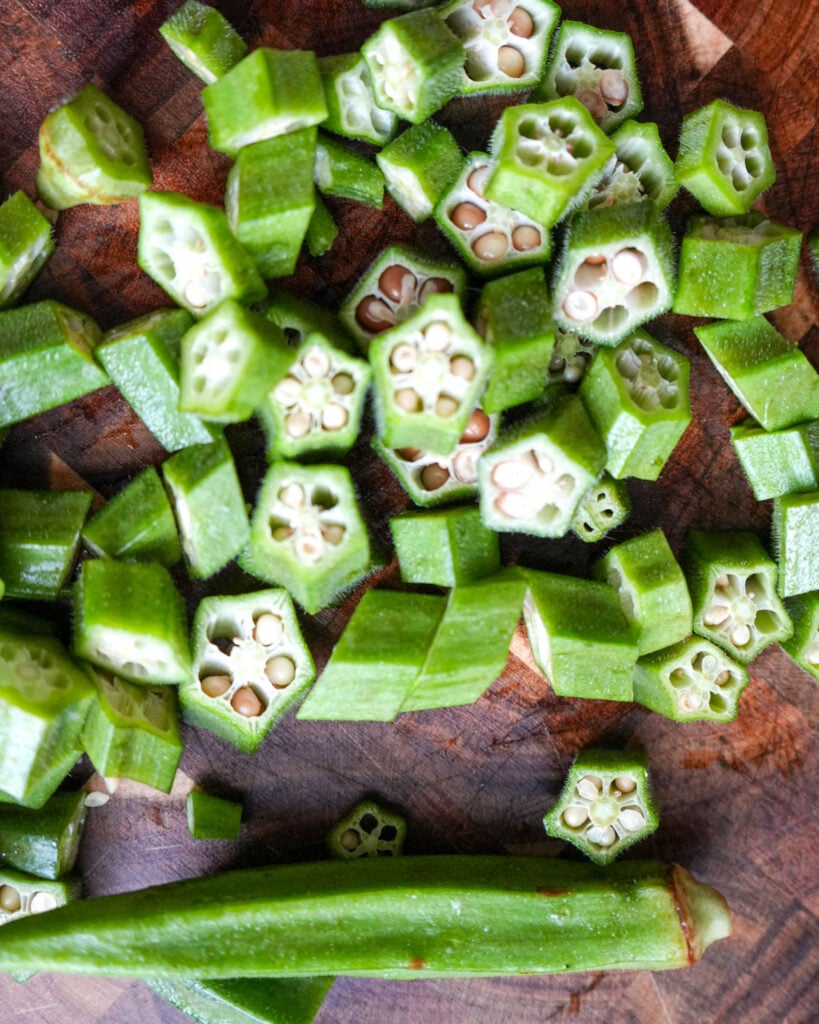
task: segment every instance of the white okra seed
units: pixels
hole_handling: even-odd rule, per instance
[[[533,518],[537,511],[537,503],[528,495],[515,491],[501,493],[495,502],[495,507],[505,517],[517,520]]]
[[[323,524],[321,527],[321,533],[324,540],[329,544],[333,546],[337,546],[343,541],[346,531],[344,526],[340,524],[334,524]]]
[[[625,248],[620,250],[612,257],[610,265],[612,276],[621,283],[627,285],[636,285],[643,277],[647,269],[647,261],[643,253],[634,248]]]
[[[390,366],[393,371],[397,373],[404,373],[409,372],[415,367],[418,357],[418,352],[417,348],[414,344],[403,342],[395,346],[390,355]]]
[[[278,500],[287,507],[293,509],[301,508],[305,504],[306,498],[306,494],[304,488],[296,482],[292,482],[283,486],[278,493]]]
[[[477,480],[477,466],[480,455],[480,451],[474,448],[462,450],[456,453],[452,460],[452,469],[455,476],[458,480],[464,483],[475,483]]]
[[[22,906],[22,901],[19,891],[13,886],[9,884],[5,884],[0,887],[0,909],[8,914],[18,913]]]
[[[475,366],[473,360],[467,356],[461,355],[456,355],[450,361],[450,372],[454,375],[469,381],[474,377],[475,371]]]
[[[295,543],[295,550],[299,558],[306,562],[313,563],[319,560],[322,556],[324,552],[324,541],[320,535],[307,534],[298,537]]]
[[[418,393],[413,388],[401,388],[395,394],[395,402],[397,406],[405,412],[412,413],[418,412],[423,407]]]
[[[602,790],[602,782],[597,776],[587,775],[581,778],[577,784],[577,791],[580,796],[587,800],[596,800],[599,796]]]
[[[523,75],[526,65],[524,56],[519,50],[512,46],[504,45],[499,48],[498,53],[498,67],[499,71],[511,78],[519,78]]]
[[[693,713],[700,710],[702,704],[702,700],[699,694],[694,691],[686,691],[679,694],[678,701],[678,705],[681,711],[688,713]]]
[[[453,332],[449,325],[443,321],[434,321],[428,325],[424,332],[424,342],[428,349],[438,352],[442,352],[446,350],[452,342]]]
[[[286,407],[291,405],[298,401],[302,387],[301,382],[293,376],[288,376],[278,383],[274,391],[274,396],[277,401]]]
[[[598,313],[599,306],[596,296],[589,291],[575,289],[569,292],[563,302],[562,309],[568,319],[580,323],[592,320]]]
[[[348,414],[345,408],[337,403],[331,403],[322,411],[322,426],[327,430],[338,430],[343,428],[348,423]]]
[[[491,473],[491,478],[496,487],[506,491],[519,489],[525,486],[531,478],[532,472],[529,466],[520,459],[501,461],[493,467]]]
[[[271,612],[264,612],[255,620],[253,631],[253,637],[255,641],[266,646],[269,646],[279,641],[283,635],[284,629],[283,623],[280,617]]]
[[[349,852],[355,851],[361,844],[361,837],[357,830],[350,828],[343,832],[339,839],[339,843],[342,848]]]
[[[728,607],[717,605],[712,605],[706,611],[703,616],[703,624],[710,626],[717,626],[726,621],[729,616],[729,611]]]
[[[645,826],[645,818],[641,812],[635,808],[628,808],[621,811],[619,818],[620,822],[625,829],[630,832],[635,832]]]
[[[449,396],[443,395],[437,399],[435,406],[435,411],[436,415],[442,418],[447,418],[455,414],[459,407],[459,403],[453,398]]]
[[[285,418],[285,427],[286,431],[291,437],[298,438],[304,437],[309,433],[311,426],[311,418],[309,413],[305,410],[300,408]]]
[[[468,177],[467,182],[468,188],[476,195],[482,199],[484,196],[484,192],[490,173],[490,169],[488,165],[481,165],[473,170]]]
[[[732,631],[730,635],[731,642],[737,647],[744,647],[751,641],[751,631],[748,625],[744,624],[738,624]]]
[[[29,911],[33,914],[38,914],[52,910],[57,907],[57,901],[53,894],[46,892],[38,891],[33,894],[29,901]]]
[[[330,370],[331,363],[327,353],[322,349],[318,347],[311,347],[304,355],[302,359],[302,366],[306,374],[311,377],[319,377],[326,376]]]
[[[633,792],[636,788],[636,782],[631,777],[622,775],[615,778],[614,782],[616,787],[621,793],[626,794]]]
[[[565,824],[571,828],[577,828],[583,825],[588,819],[588,812],[585,807],[577,805],[571,805],[562,812],[562,818]]]
[[[351,375],[342,372],[337,374],[333,377],[331,382],[334,392],[341,395],[347,395],[352,393],[354,389],[355,383]]]
[[[295,679],[296,669],[293,660],[285,655],[279,655],[268,660],[265,666],[265,675],[275,688],[285,688]]]

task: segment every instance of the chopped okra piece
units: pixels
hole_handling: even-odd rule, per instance
[[[58,881],[44,880],[29,874],[4,868],[0,870],[0,927],[16,919],[53,910],[66,904],[70,900],[79,896],[79,882],[75,878]]]
[[[319,124],[328,116],[324,93],[315,55],[312,51],[290,50],[275,50],[265,46],[253,50],[221,78],[203,89],[202,96],[208,123],[209,140],[213,148],[233,157],[244,147],[260,141]]]
[[[708,213],[720,217],[747,213],[756,198],[775,181],[776,175],[774,163],[769,149],[767,129],[763,115],[755,111],[738,108],[721,99],[716,100],[687,114],[683,119],[676,170],[678,180],[700,203]]]
[[[88,84],[70,100],[50,113],[42,123],[39,134],[40,164],[36,182],[39,195],[45,205],[55,210],[61,210],[80,204],[114,204],[138,196],[150,187],[153,181],[141,126],[93,84]]]
[[[819,419],[819,375],[797,346],[788,342],[763,316],[741,321],[724,321],[693,328],[696,336],[724,381],[749,413],[767,430],[776,431],[803,422]]]
[[[188,831],[194,839],[222,839],[233,840],[238,837],[243,809],[241,803],[209,794],[201,790],[193,789],[188,794],[185,805]]]
[[[198,606],[192,627],[193,672],[180,687],[180,699],[185,719],[216,734],[246,753],[253,753],[282,714],[301,697],[316,675],[313,660],[302,636],[291,598],[284,589],[271,589],[248,594],[225,597],[206,597]]]
[[[13,305],[27,289],[54,251],[54,244],[51,233],[51,225],[25,193],[20,189],[0,206],[0,310]]]
[[[685,356],[663,345],[639,329],[616,348],[601,348],[581,383],[580,393],[590,417],[607,446],[606,470],[615,478],[634,477],[646,480],[656,480],[691,421],[689,394],[689,362]]]
[[[484,524],[500,532],[521,532],[543,537],[561,537],[568,531],[583,496],[602,471],[605,461],[605,446],[591,422],[579,397],[570,395],[552,402],[545,409],[500,437],[482,457],[478,466],[481,508]]]
[[[634,674],[634,701],[676,721],[733,721],[737,716],[739,699],[749,680],[748,672],[708,640],[693,635],[672,646],[641,657],[637,662]]]
[[[329,209],[320,196],[316,194],[313,213],[308,224],[305,241],[311,256],[316,257],[326,254],[331,248],[338,234],[339,229]]]
[[[675,266],[671,230],[655,203],[637,202],[582,211],[570,220],[562,257],[556,269],[553,287],[556,320],[565,329],[577,331],[599,345],[615,346],[639,325],[669,309],[672,303],[675,285]]]
[[[334,601],[369,571],[371,566],[369,539],[357,504],[350,472],[343,466],[324,465],[305,467],[295,463],[277,462],[270,467],[265,475],[252,517],[250,541],[238,560],[245,571],[259,579],[286,587],[298,603],[310,614],[314,614]]]
[[[748,664],[770,644],[788,639],[794,631],[786,611],[776,592],[777,568],[755,534],[741,531],[713,532],[694,530],[687,534],[684,565],[694,612],[693,629],[695,633],[715,643],[741,664]]]
[[[106,504],[92,515],[82,530],[82,539],[87,549],[95,556],[122,560],[155,562],[167,566],[173,566],[182,556],[172,508],[156,467],[150,466],[137,476]]]
[[[443,596],[370,589],[365,592],[335,647],[325,668],[296,715],[300,719],[392,721],[401,709],[422,668],[447,602]]]
[[[328,115],[323,124],[324,129],[347,138],[358,139],[380,146],[385,145],[394,135],[398,122],[396,114],[376,105],[370,73],[364,60],[360,53],[347,53],[318,58],[318,65],[323,83]]]
[[[495,441],[499,416],[486,414],[479,406],[471,414],[469,422],[453,452],[446,457],[416,448],[388,449],[375,437],[372,442],[372,447],[391,469],[416,505],[423,507],[435,506],[476,497],[478,490],[478,463],[482,455]]]
[[[138,250],[138,265],[176,302],[198,318],[212,311],[226,299],[232,298],[244,304],[265,298],[266,289],[252,257],[231,232],[225,212],[217,207],[197,202],[182,195],[170,192],[153,192],[142,196],[139,203],[140,219]]]
[[[340,319],[357,341],[361,350],[366,352],[373,338],[416,314],[431,296],[444,293],[455,293],[461,299],[465,293],[466,276],[461,266],[432,259],[405,245],[393,245],[384,250],[372,263],[360,281],[342,305]]]
[[[819,503],[819,489],[808,492],[787,494],[775,498],[772,519],[772,534],[775,554],[779,567],[777,585],[779,594],[784,597],[796,595],[819,589]]]
[[[62,791],[54,794],[39,810],[0,803],[0,862],[20,871],[54,881],[71,872],[76,864],[87,811],[84,791]]]
[[[627,120],[611,136],[611,141],[617,146],[616,151],[604,168],[603,175],[595,185],[588,201],[588,207],[607,206],[650,199],[662,210],[666,208],[679,190],[680,186],[676,178],[674,164],[663,147],[656,123],[644,123]]]
[[[240,150],[228,175],[225,197],[226,214],[231,229],[247,251],[252,255],[261,274],[266,279],[287,276],[293,273],[315,209],[315,192],[313,177],[317,151],[317,133],[314,126],[246,146]]]
[[[819,590],[786,598],[785,605],[794,626],[794,632],[792,637],[779,643],[783,650],[819,683]]]
[[[462,40],[466,54],[460,91],[463,95],[481,92],[496,92],[529,88],[536,84],[542,75],[553,31],[560,16],[560,8],[550,0],[452,0],[438,10],[448,27]]]
[[[92,502],[91,492],[56,491],[0,490],[0,577],[4,582],[6,596],[34,600],[56,600],[74,567],[79,549],[81,531]]]
[[[191,578],[207,579],[237,556],[248,540],[249,526],[246,508],[233,457],[226,441],[221,440],[210,445],[191,446],[170,457],[162,464],[162,474],[174,508],[184,558]]]
[[[582,379],[597,350],[598,346],[572,331],[568,331],[554,324],[555,342],[549,364],[547,379],[547,384],[556,384],[575,385]]]
[[[221,1019],[232,1024],[312,1024],[329,989],[334,981],[334,977],[238,978],[204,979],[200,978],[154,978],[144,979],[155,994],[201,1024],[214,1024]]]
[[[161,309],[132,320],[106,333],[97,349],[98,358],[123,396],[149,430],[168,452],[172,452],[191,445],[211,443],[221,432],[221,428],[204,423],[197,416],[179,411],[181,339],[194,322],[192,316],[183,309]]]
[[[441,196],[460,173],[463,163],[463,156],[456,140],[448,129],[430,120],[410,127],[376,154],[376,160],[384,176],[387,189],[398,204],[417,224],[428,219]]]
[[[214,8],[194,0],[186,0],[159,28],[160,33],[171,50],[187,68],[207,84],[211,84],[221,77],[239,62],[247,53],[247,45],[221,13]]]
[[[776,431],[767,431],[752,420],[748,420],[731,428],[731,442],[756,499],[761,501],[794,492],[816,490],[819,486],[819,421],[803,423]]]
[[[358,201],[379,209],[383,206],[384,176],[377,164],[343,144],[323,134],[318,135],[314,171],[315,185],[322,194]]]
[[[486,197],[520,211],[548,230],[572,209],[583,204],[601,175],[608,160],[615,152],[615,146],[604,134],[581,103],[572,97],[545,103],[506,107],[492,135],[491,150],[495,163],[485,187]]]
[[[638,652],[631,625],[623,613],[617,593],[610,584],[526,569],[528,589],[523,606],[524,619],[534,660],[558,696],[630,702],[633,697],[632,675]]]
[[[403,581],[409,583],[433,584],[445,587],[458,586],[496,573],[501,568],[498,535],[482,525],[478,506],[455,506],[441,511],[408,511],[390,520],[390,527]]]
[[[599,748],[587,748],[579,754],[570,770],[557,804],[544,818],[544,826],[550,836],[567,840],[588,856],[597,865],[607,865],[626,849],[655,831],[658,825],[658,816],[654,797],[650,787],[645,753],[635,751],[618,751]]]
[[[437,11],[421,10],[382,22],[375,34],[364,43],[360,50],[370,72],[376,103],[381,107],[414,124],[422,122],[443,106],[459,92],[465,52],[460,40],[447,26]]]
[[[634,116],[642,110],[643,102],[631,38],[625,33],[596,28],[580,22],[566,20],[561,23],[543,80],[530,97],[535,102],[573,96],[585,106],[604,132],[609,133],[626,119]]]
[[[631,512],[631,504],[625,482],[616,480],[604,472],[599,480],[586,492],[579,505],[571,525],[572,532],[585,542],[592,543],[599,541],[609,532],[623,523]]]
[[[487,183],[498,162],[485,153],[475,152],[468,155],[454,184],[439,200],[434,212],[436,223],[460,254],[472,271],[483,276],[494,276],[535,264],[542,264],[550,257],[551,240],[548,230],[532,218],[509,205],[489,198],[486,192]]]
[[[554,330],[551,299],[542,269],[534,268],[505,276],[485,284],[479,299],[475,321],[476,330],[495,351],[495,367],[481,401],[482,407],[490,414],[540,398],[544,392],[554,345]]]
[[[109,384],[109,378],[95,360],[95,349],[102,335],[100,328],[91,317],[55,301],[49,300],[0,311],[0,426],[11,424],[57,407]]]
[[[627,619],[634,625],[638,650],[641,655],[660,650],[683,640],[691,634],[693,611],[685,577],[661,529],[656,529],[614,546],[605,556],[592,567],[592,573],[595,578],[607,581],[617,591],[622,609]]]
[[[268,392],[257,413],[268,435],[267,455],[271,461],[280,458],[298,459],[319,453],[345,454],[357,439],[365,399],[371,376],[371,368],[367,362],[347,355],[335,347],[320,333],[310,333],[294,355],[290,350],[291,362],[281,373]]]
[[[97,691],[97,699],[93,704],[82,730],[82,744],[96,771],[105,778],[128,778],[165,792],[170,792],[182,751],[182,741],[179,729],[176,691],[174,686],[140,686],[100,671],[94,671],[92,675]]]
[[[736,320],[743,320],[788,304],[793,301],[802,237],[800,232],[767,219],[760,213],[753,211],[741,216],[721,219],[708,216],[693,216],[681,245],[678,286],[673,308],[676,313]]]
[[[128,563],[105,559],[93,559],[83,563],[74,594],[74,652],[97,667],[133,682],[145,685],[182,683],[190,670],[190,659],[184,603],[167,570],[163,566],[146,563]]]
[[[339,318],[325,308],[317,306],[306,300],[294,296],[279,288],[271,287],[268,299],[256,308],[260,314],[281,328],[289,345],[295,349],[313,332],[321,333],[339,348],[349,352],[352,348],[351,340],[342,327]]]
[[[83,754],[78,729],[75,740],[63,749],[62,745],[44,764],[42,770],[38,769],[36,777],[29,782],[23,795],[14,795],[0,786],[0,805],[10,803],[34,809],[42,808],[79,762]]]
[[[406,821],[402,816],[385,808],[370,798],[361,802],[330,831],[326,841],[331,856],[346,860],[367,857],[397,856],[401,854],[406,833]]]

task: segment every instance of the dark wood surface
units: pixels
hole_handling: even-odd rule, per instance
[[[521,630],[502,676],[481,700],[467,708],[401,715],[394,724],[298,722],[288,714],[252,758],[206,733],[189,728],[177,785],[168,797],[128,782],[90,815],[80,861],[87,895],[115,892],[232,867],[320,857],[324,834],[363,794],[372,793],[404,810],[409,824],[408,851],[572,855],[545,836],[541,823],[577,750],[596,740],[647,749],[661,812],[659,831],[629,854],[675,860],[726,894],[734,913],[735,931],[689,970],[661,973],[596,973],[552,978],[398,983],[344,979],[334,984],[317,1024],[533,1024],[566,1018],[589,1024],[810,1024],[819,1018],[817,827],[817,685],[776,648],[756,659],[736,723],[679,725],[633,705],[558,699],[534,668]],[[566,0],[564,16],[628,32],[633,37],[646,101],[642,118],[656,121],[673,156],[682,114],[718,96],[765,113],[779,177],[758,207],[783,222],[806,231],[819,221],[816,142],[819,23],[818,0],[630,0]],[[34,194],[38,128],[47,111],[93,80],[144,124],[157,185],[219,203],[229,163],[208,148],[197,80],[173,57],[155,30],[177,5],[176,0],[0,0],[0,181],[4,195],[19,188]],[[696,344],[690,320],[668,315],[650,329],[691,359],[694,421],[658,482],[632,484],[635,511],[618,538],[661,525],[677,553],[688,527],[743,527],[767,537],[771,503],[755,503],[728,442],[728,427],[740,418],[740,409]],[[112,387],[15,427],[0,455],[1,486],[87,486],[107,497],[141,466],[161,461],[165,454]],[[165,296],[136,266],[137,208],[131,203],[107,209],[79,207],[59,215],[56,253],[27,298],[56,297],[92,314],[107,328],[164,303]],[[0,977],[0,1021],[33,1024],[179,1024],[185,1019],[138,982],[39,976],[24,986]],[[310,48],[326,54],[358,48],[384,14],[353,0],[225,0],[217,4],[251,45]],[[389,200],[382,212],[331,200],[342,233],[329,256],[302,263],[288,287],[335,308],[376,253],[391,240],[414,241],[433,252],[447,249],[432,225],[416,228]],[[184,826],[183,798],[193,782],[245,801],[245,823],[237,843],[193,841]],[[387,544],[387,519],[405,506],[402,493],[361,441],[349,458],[375,539]],[[770,317],[819,366],[816,288],[804,253],[795,302]],[[505,539],[507,553],[540,567],[581,574],[606,545],[589,548],[572,540],[518,544]],[[483,147],[503,100],[454,102],[439,115],[466,148]],[[320,667],[354,606],[353,598],[302,623]],[[229,431],[250,501],[263,468],[258,432],[242,427]],[[201,594],[255,586],[230,567],[206,585],[185,587],[192,605]],[[682,195],[669,212],[678,233],[695,204]],[[390,586],[398,580],[394,560],[375,579]]]

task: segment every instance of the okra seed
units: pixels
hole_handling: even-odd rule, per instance
[[[260,716],[264,710],[264,706],[262,702],[255,692],[249,686],[243,686],[236,691],[231,700],[231,707],[239,714],[246,718],[251,718]]]
[[[415,413],[421,411],[422,405],[420,398],[416,391],[411,388],[401,388],[395,394],[395,402],[398,407],[404,411],[410,413]]]
[[[321,533],[324,540],[333,546],[337,546],[343,541],[345,534],[345,527],[339,524],[323,524],[321,527]]]
[[[331,365],[329,357],[325,351],[317,347],[308,350],[304,355],[302,359],[302,366],[306,374],[310,377],[324,377],[329,373]]]
[[[490,167],[487,165],[481,165],[473,170],[467,178],[467,186],[474,194],[481,198],[484,198],[484,192],[490,173]]]
[[[636,832],[645,826],[645,818],[639,810],[632,808],[628,808],[621,811],[619,816],[619,820],[623,827],[630,832]]]
[[[50,893],[40,891],[33,894],[30,899],[29,904],[29,909],[32,914],[38,914],[52,910],[57,907],[57,901],[54,896]]]
[[[299,484],[294,482],[285,485],[278,491],[278,500],[288,508],[295,509],[301,508],[306,503],[306,494],[304,488]]]
[[[507,19],[507,23],[512,34],[522,38],[530,38],[534,32],[535,28],[534,21],[528,12],[523,7],[515,7],[510,13]]]
[[[547,476],[551,476],[554,472],[555,468],[554,460],[545,452],[535,450],[532,452],[535,462],[542,473]]]
[[[410,372],[416,365],[418,358],[418,352],[417,348],[414,344],[406,343],[399,343],[392,351],[390,357],[390,366],[393,372],[400,373]]]
[[[473,203],[466,202],[462,202],[455,207],[450,215],[450,219],[455,226],[460,230],[467,232],[472,231],[486,220],[486,213]]]
[[[575,272],[573,280],[577,287],[587,289],[593,287],[601,282],[606,276],[608,272],[608,265],[605,256],[592,256],[584,259]]]
[[[558,479],[557,484],[558,489],[564,494],[570,494],[573,492],[575,485],[575,479],[569,474],[564,474]]]
[[[19,892],[13,885],[5,884],[0,887],[0,909],[9,914],[15,913],[19,912],[22,906],[22,900]]]
[[[587,800],[596,800],[599,796],[602,790],[602,782],[597,776],[586,775],[580,779],[577,785],[577,791],[580,796]]]
[[[489,417],[482,409],[476,408],[472,413],[465,429],[460,439],[460,443],[474,443],[479,442],[485,439],[489,432],[491,423]]]
[[[303,409],[299,409],[285,418],[285,428],[287,432],[291,437],[298,438],[303,437],[309,433],[311,426],[311,418],[309,413]]]
[[[295,548],[297,555],[304,561],[312,563],[319,561],[324,552],[324,542],[321,536],[309,535],[302,535],[296,539]]]
[[[501,494],[495,501],[495,506],[501,514],[511,519],[531,519],[537,511],[536,502],[529,496],[518,491],[509,491]]]
[[[732,631],[730,635],[731,642],[737,647],[744,647],[751,641],[751,631],[748,625],[743,623],[737,625]]]
[[[595,121],[600,121],[608,112],[608,108],[605,100],[598,91],[590,89],[583,89],[577,96],[577,98],[589,112]]]
[[[624,248],[616,253],[611,261],[611,272],[614,278],[622,284],[635,285],[641,280],[647,269],[647,261],[642,252],[633,248]]]
[[[480,455],[480,450],[476,448],[472,448],[462,450],[456,453],[452,460],[452,469],[455,476],[460,482],[473,484],[477,481],[477,467]]]
[[[340,846],[349,852],[355,851],[361,844],[361,838],[357,830],[350,828],[343,832],[339,839]]]
[[[441,352],[447,349],[452,342],[453,332],[449,325],[442,321],[436,321],[429,324],[424,332],[424,341],[427,347],[433,351],[437,352]]]
[[[680,710],[686,713],[695,713],[701,709],[703,702],[702,697],[694,691],[688,690],[679,694],[677,702]]]
[[[703,624],[710,626],[718,626],[725,622],[729,616],[729,607],[718,605],[713,605],[706,610],[703,616]]]
[[[447,418],[453,415],[458,411],[459,403],[453,398],[449,396],[442,396],[437,399],[435,406],[435,411],[436,415],[442,418]]]
[[[291,658],[284,655],[280,655],[269,659],[265,666],[265,675],[275,688],[285,688],[291,683],[295,677],[296,671],[295,665]]]
[[[273,613],[269,612],[265,612],[256,619],[253,630],[253,638],[259,643],[268,646],[278,642],[281,638],[284,632],[284,626],[281,618]]]
[[[466,356],[460,355],[453,357],[450,361],[450,372],[456,376],[470,381],[474,376],[475,372],[475,368],[473,360]]]
[[[716,685],[721,687],[725,685],[730,681],[731,677],[730,670],[724,670],[714,677],[713,682]]]
[[[396,264],[389,267],[380,275],[378,285],[383,294],[395,302],[407,302],[415,292],[417,285],[417,280],[409,269],[401,265]]]
[[[300,381],[291,376],[286,376],[276,387],[274,393],[275,399],[285,407],[292,405],[297,402],[300,396],[302,386]]]
[[[327,430],[339,430],[346,426],[348,419],[348,413],[344,407],[336,403],[332,403],[325,408],[322,413],[322,426]]]
[[[618,838],[615,831],[610,825],[603,828],[593,828],[589,829],[587,836],[590,842],[596,845],[607,847],[612,846]]]
[[[623,794],[627,794],[633,792],[636,788],[636,783],[630,776],[618,776],[614,779],[614,783],[617,789]]]
[[[562,309],[567,318],[576,322],[586,322],[595,318],[599,307],[595,295],[589,291],[574,290],[569,292],[563,302]]]
[[[499,231],[492,231],[485,234],[473,242],[471,247],[473,252],[476,257],[487,262],[499,259],[504,256],[508,248],[508,242],[505,234]]]
[[[508,460],[497,463],[492,469],[491,478],[496,487],[505,491],[521,489],[531,480],[532,472],[528,465],[521,460]]]
[[[513,230],[512,235],[512,244],[516,251],[523,252],[535,249],[542,244],[542,237],[538,229],[530,225],[521,225]]]
[[[629,94],[629,85],[623,73],[616,69],[607,69],[600,75],[599,84],[600,93],[605,102],[612,107],[619,108],[627,101]]]
[[[525,59],[522,53],[514,47],[508,45],[500,46],[498,53],[498,69],[504,74],[511,78],[520,78],[523,74],[525,70]]]
[[[294,530],[290,527],[283,524],[280,524],[272,528],[271,533],[272,537],[275,541],[282,542],[287,540],[294,535]]]
[[[404,448],[396,450],[396,454],[404,461],[411,462],[415,462],[424,454],[422,450],[411,448]]]
[[[563,821],[568,827],[575,828],[582,826],[588,819],[588,812],[586,808],[578,805],[571,805],[563,811],[562,816]]]
[[[363,329],[375,333],[383,331],[395,325],[396,321],[394,313],[384,301],[371,295],[364,298],[358,305],[356,309],[356,320]]]
[[[452,283],[447,279],[439,277],[433,277],[425,281],[418,292],[419,303],[422,304],[430,295],[435,294],[451,293],[453,289]]]
[[[204,677],[200,681],[200,686],[203,692],[208,696],[212,698],[217,698],[223,695],[229,690],[231,683],[230,677],[225,675],[212,675]]]
[[[352,393],[354,389],[355,383],[351,375],[343,372],[337,374],[333,377],[331,382],[333,390],[338,394],[343,395],[348,395]]]
[[[421,481],[424,488],[428,491],[434,491],[440,489],[449,479],[450,475],[448,470],[443,466],[437,463],[435,463],[425,467],[421,475]]]

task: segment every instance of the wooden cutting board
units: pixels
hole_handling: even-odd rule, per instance
[[[562,845],[546,838],[541,824],[578,749],[596,741],[647,749],[661,811],[661,828],[634,853],[677,861],[724,893],[734,910],[735,932],[689,970],[664,973],[589,973],[563,977],[402,982],[337,981],[317,1019],[320,1024],[533,1024],[566,1018],[589,1024],[723,1024],[808,1024],[819,1019],[817,824],[816,684],[776,648],[756,659],[736,723],[679,725],[633,705],[558,699],[533,666],[524,635],[517,633],[504,676],[472,707],[403,715],[393,724],[298,722],[287,715],[252,758],[208,734],[189,728],[177,786],[168,797],[124,781],[108,803],[91,812],[80,860],[87,895],[94,896],[229,868],[320,857],[325,833],[366,792],[404,809],[409,825],[409,851],[557,855]],[[642,119],[656,121],[673,156],[682,114],[718,96],[765,113],[780,176],[758,207],[779,221],[807,231],[819,221],[816,126],[819,105],[818,0],[663,0],[566,0],[564,16],[632,34],[646,101]],[[91,80],[144,124],[158,188],[183,191],[201,200],[220,203],[229,161],[208,149],[197,80],[174,58],[156,32],[176,0],[0,0],[0,177],[4,194],[20,188],[34,194],[38,127],[47,112]],[[687,528],[742,527],[768,535],[770,503],[755,503],[729,444],[728,427],[741,418],[739,407],[697,345],[689,320],[667,315],[651,330],[691,359],[694,421],[657,484],[633,482],[634,515],[616,536],[621,539],[660,525],[678,554]],[[0,455],[0,486],[90,486],[107,497],[141,466],[161,461],[165,454],[112,387],[15,427]],[[59,216],[56,253],[27,298],[55,297],[94,315],[106,329],[163,303],[166,296],[136,267],[137,204],[104,209],[77,207]],[[24,986],[0,977],[0,1021],[33,1024],[178,1024],[185,1019],[138,982],[39,976]],[[384,16],[356,0],[222,0],[219,7],[251,45],[313,49],[325,55],[357,49]],[[341,233],[330,255],[302,264],[288,286],[335,309],[372,258],[390,241],[412,241],[432,252],[447,252],[434,226],[415,227],[390,200],[382,211],[331,200]],[[184,827],[183,798],[193,783],[245,801],[245,823],[237,843],[192,841]],[[349,458],[375,539],[388,541],[387,519],[405,507],[403,493],[361,441]],[[805,255],[794,303],[770,319],[819,366],[816,287]],[[534,566],[581,574],[606,546],[587,547],[575,540],[518,543],[505,538],[506,553]],[[483,148],[503,100],[454,102],[440,115],[465,148]],[[304,621],[305,633],[321,667],[354,606],[356,597]],[[251,501],[263,466],[258,432],[243,427],[229,432]],[[230,568],[206,586],[186,587],[192,604],[204,593],[255,586]],[[678,233],[695,203],[683,194],[669,212]],[[398,579],[394,560],[375,580],[388,587]]]

